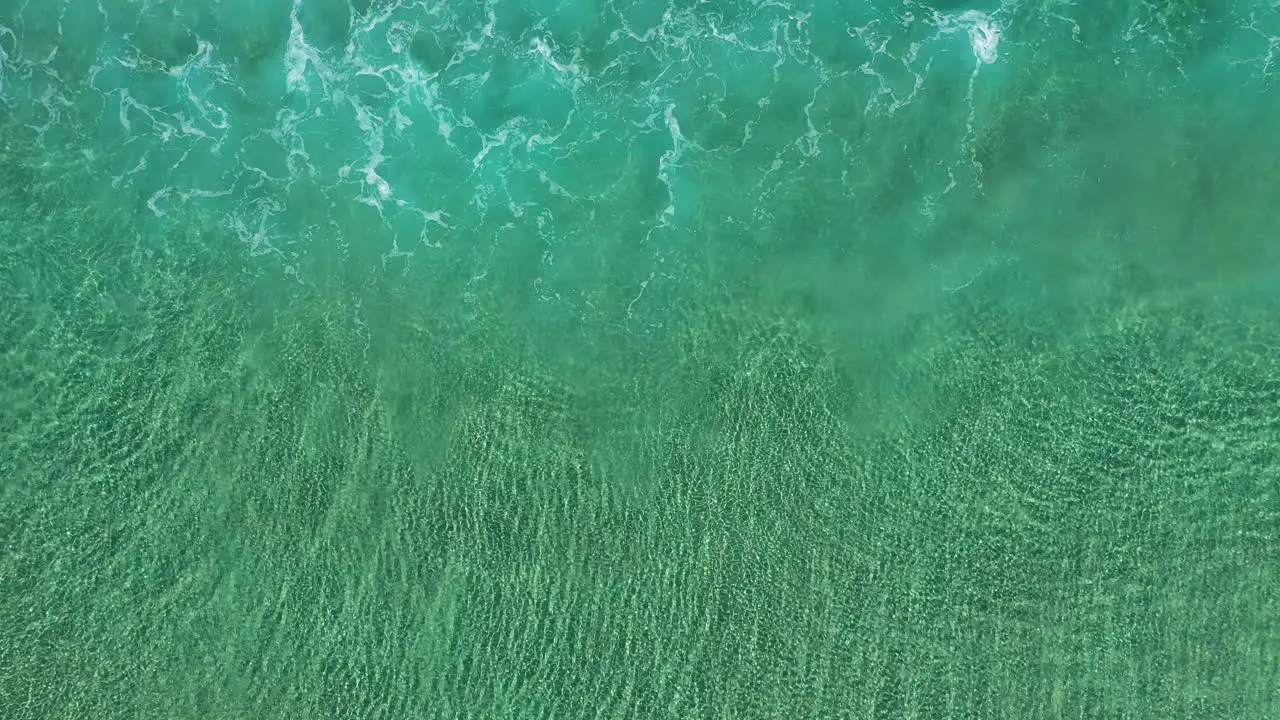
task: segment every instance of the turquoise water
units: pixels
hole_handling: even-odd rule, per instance
[[[1280,718],[1280,55],[1280,7],[1267,2],[520,2],[0,0],[0,718]]]

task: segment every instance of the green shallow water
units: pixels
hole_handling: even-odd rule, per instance
[[[0,1],[0,716],[10,718],[1263,718],[1280,716],[1280,221],[1274,197],[1280,170],[1280,9],[1261,3],[418,2],[343,0],[160,2]]]

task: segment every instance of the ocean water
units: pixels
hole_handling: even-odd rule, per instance
[[[42,718],[1181,718],[1280,718],[1280,4],[1271,1],[927,2],[592,0],[0,0],[0,718]]]

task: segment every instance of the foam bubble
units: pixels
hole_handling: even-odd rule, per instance
[[[977,11],[969,11],[960,16],[961,22],[968,25],[971,44],[975,54],[983,64],[993,64],[997,59],[998,55],[997,48],[1002,32],[999,26],[987,14]]]

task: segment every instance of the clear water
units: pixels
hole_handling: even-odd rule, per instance
[[[847,2],[232,0],[0,0],[0,716],[7,718],[1280,718],[1280,88],[1280,6],[1266,2]]]

